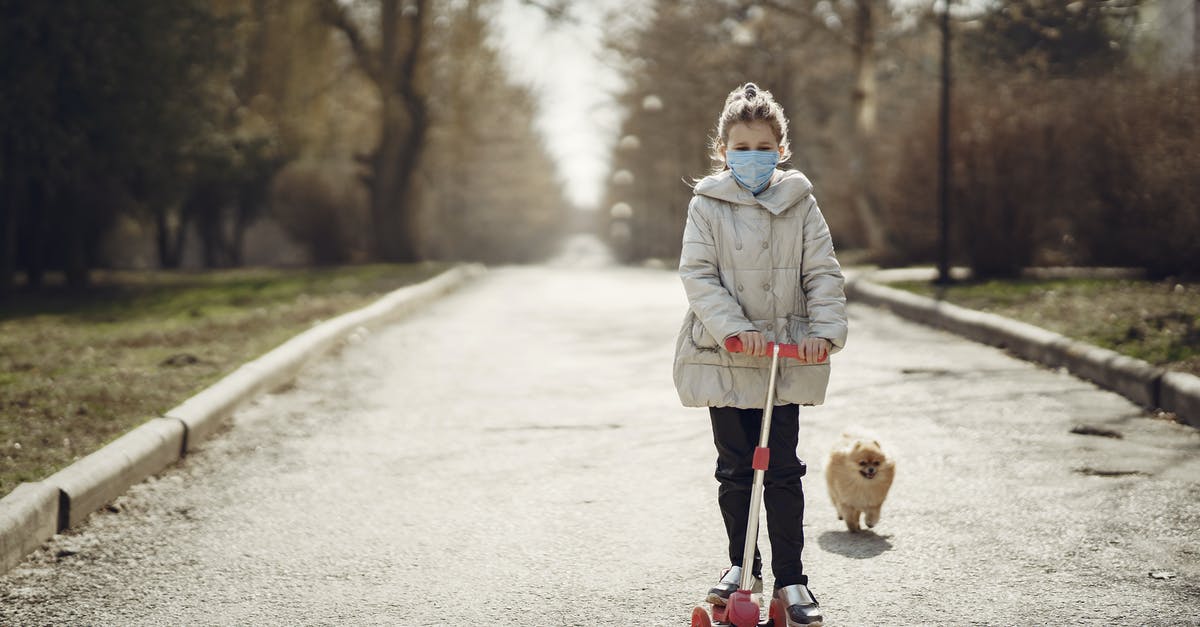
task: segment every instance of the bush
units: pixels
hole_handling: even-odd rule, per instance
[[[1200,274],[1200,163],[1200,96],[1196,85],[1182,81],[1166,84],[1114,85],[1093,96],[1095,105],[1074,121],[1079,138],[1076,182],[1082,186],[1072,210],[1071,221],[1080,256],[1087,262],[1102,265],[1130,265],[1146,268],[1153,277]]]
[[[881,141],[873,148],[880,182],[877,189],[880,206],[880,217],[888,236],[889,249],[880,252],[875,261],[885,266],[899,266],[933,262],[937,260],[939,244],[938,201],[937,191],[938,161],[938,129],[937,104],[935,100],[913,108],[905,131],[887,138],[882,132],[880,136],[891,141]]]
[[[1159,83],[1114,78],[1101,80],[1004,81],[984,88],[957,87],[952,115],[950,203],[956,258],[967,262],[978,277],[1012,276],[1028,265],[1108,265],[1142,267],[1155,276],[1195,274],[1200,268],[1200,208],[1195,199],[1200,197],[1200,122],[1193,113],[1200,108],[1195,86],[1182,81]],[[908,134],[897,141],[906,148],[904,159],[894,159],[883,192],[885,218],[896,246],[885,263],[931,262],[936,246],[937,107],[922,109]]]
[[[353,163],[296,161],[284,167],[274,179],[271,186],[271,211],[288,233],[307,249],[312,263],[319,265],[329,265],[361,260],[365,255],[368,216],[366,193],[356,177]]]

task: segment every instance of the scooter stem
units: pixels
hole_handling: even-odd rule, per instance
[[[762,415],[762,421],[758,446],[755,450],[753,460],[754,473],[750,509],[748,520],[740,585],[740,590],[751,590],[752,568],[757,540],[759,513],[761,506],[765,473],[769,465],[769,438],[774,399],[776,375],[780,354],[780,345],[774,343],[766,398]]]

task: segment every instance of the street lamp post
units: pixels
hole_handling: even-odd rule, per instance
[[[949,167],[950,155],[949,139],[950,125],[950,89],[951,85],[950,68],[950,0],[943,0],[943,9],[941,14],[940,27],[942,40],[941,95],[939,130],[939,171],[938,175],[939,213],[939,254],[937,283],[943,285],[949,284],[952,280],[950,275],[949,228],[949,212],[948,204],[950,177]]]

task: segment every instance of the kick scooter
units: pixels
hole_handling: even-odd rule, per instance
[[[732,625],[736,627],[787,627],[786,608],[781,600],[772,598],[767,620],[760,623],[760,607],[751,597],[752,565],[757,541],[759,512],[762,500],[764,477],[769,464],[769,450],[768,445],[778,363],[781,356],[801,360],[798,345],[767,343],[767,351],[772,355],[767,393],[763,412],[758,446],[755,450],[752,463],[754,473],[750,507],[739,590],[732,593],[725,607],[713,605],[711,615],[702,607],[698,606],[693,609],[690,627],[716,627]],[[736,337],[726,339],[725,348],[733,354],[744,350],[741,341]]]

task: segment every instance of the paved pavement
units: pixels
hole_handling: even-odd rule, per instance
[[[0,624],[188,625],[681,625],[719,573],[725,551],[712,471],[714,456],[705,410],[679,407],[669,376],[673,340],[686,305],[676,275],[663,270],[545,267],[498,269],[428,308],[307,369],[293,388],[265,397],[236,414],[228,431],[158,478],[139,485],[80,529],[56,538],[0,580]],[[800,456],[808,462],[805,564],[830,625],[1200,625],[1200,432],[1144,414],[1121,397],[1065,375],[875,310],[851,306],[850,346],[836,357],[828,405],[802,411]],[[821,468],[826,450],[849,423],[872,428],[899,461],[897,479],[876,532],[848,534],[827,500]],[[1076,424],[1116,429],[1124,439],[1072,434]]]

